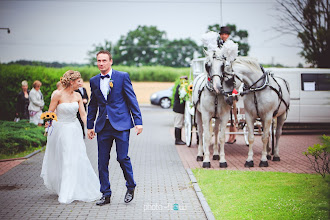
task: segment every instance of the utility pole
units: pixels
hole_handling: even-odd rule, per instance
[[[220,27],[223,26],[223,22],[222,9],[222,0],[220,0]]]
[[[2,30],[7,30],[7,33],[10,34],[10,29],[8,28],[0,28]]]

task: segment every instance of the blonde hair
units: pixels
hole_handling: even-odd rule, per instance
[[[39,80],[35,80],[37,81],[34,81],[32,85],[34,89],[35,88],[41,86],[42,84]]]
[[[24,86],[28,86],[28,82],[25,80],[23,81],[22,81],[21,85]]]
[[[69,70],[68,71],[64,73],[63,77],[61,77],[60,81],[62,84],[64,88],[66,88],[70,86],[70,81],[75,81],[77,79],[81,78],[81,74],[77,71]]]

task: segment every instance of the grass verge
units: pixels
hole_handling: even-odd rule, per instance
[[[194,169],[192,170],[205,197],[216,219],[329,219],[329,197],[330,199],[329,186],[330,178],[323,179],[320,175],[314,174],[301,174],[273,172],[243,171],[217,170]]]
[[[26,151],[15,154],[10,155],[0,154],[0,160],[5,159],[19,158],[24,157],[30,154],[43,148],[42,146],[38,147],[29,147]]]

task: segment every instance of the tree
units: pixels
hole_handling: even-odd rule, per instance
[[[330,67],[329,56],[330,58],[330,22],[329,18],[330,12],[330,7],[329,0],[276,0],[280,5],[278,9],[281,13],[279,17],[280,25],[275,28],[280,32],[286,34],[292,34],[300,38],[302,51],[300,53],[301,56],[305,58],[306,62],[311,64],[312,66],[322,68]]]
[[[87,52],[87,53],[89,57],[88,60],[89,58],[89,64],[93,66],[94,65],[95,65],[97,60],[96,59],[96,54],[101,50],[107,50],[111,52],[114,50],[112,50],[113,48],[112,43],[109,41],[105,40],[104,45],[100,44],[96,45],[95,44],[93,45],[94,49],[90,51]]]
[[[135,65],[139,66],[144,65],[154,65],[158,64],[158,58],[157,60],[159,49],[167,42],[166,37],[166,32],[158,30],[155,26],[139,26],[136,30],[128,32],[127,36],[121,36],[119,40],[114,49],[114,59],[117,64],[131,65]]]
[[[113,47],[111,42],[106,40],[105,41],[104,45],[93,45],[94,49],[88,52],[89,60],[90,64],[94,65],[96,61],[95,54],[100,50],[108,50],[112,53],[115,64],[119,64],[131,66],[132,65],[140,66],[145,65],[160,65],[176,67],[189,67],[190,60],[194,58],[194,53],[202,54],[202,47],[198,46],[191,38],[169,41],[166,37],[166,32],[158,30],[156,26],[138,26],[136,30],[131,31],[130,30],[126,36],[122,35],[117,43]]]
[[[231,33],[230,35],[232,40],[237,43],[238,43],[239,55],[243,56],[247,56],[249,51],[250,47],[247,42],[248,34],[249,33],[245,30],[238,30],[234,24],[227,24],[226,26],[230,28]],[[220,26],[219,24],[216,24],[208,26],[208,31],[210,31],[219,32],[220,28]]]
[[[197,45],[195,41],[194,41],[189,38],[185,39],[175,40],[171,41],[167,41],[162,48],[160,48],[158,61],[160,65],[176,67],[188,67],[190,66],[190,62],[194,57],[194,55],[197,51],[197,53],[202,54],[202,47]]]

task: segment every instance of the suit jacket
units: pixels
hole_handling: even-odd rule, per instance
[[[107,119],[107,114],[111,124],[113,128],[119,131],[129,130],[136,125],[142,125],[142,118],[138,103],[128,73],[112,70],[112,77],[113,87],[108,95],[106,101],[100,89],[100,74],[95,76],[90,79],[91,95],[90,102],[88,106],[87,125],[87,129],[93,129],[94,125],[94,122],[96,118],[97,110],[99,110],[98,117],[95,124],[95,131],[96,133],[100,132],[103,128]]]
[[[18,95],[17,98],[16,108],[16,112],[21,119],[29,119],[29,114],[28,110],[29,102],[29,98],[25,98],[24,93],[22,90]],[[28,95],[30,92],[30,90],[27,90]]]
[[[44,105],[44,103],[43,96],[41,92],[40,93],[36,90],[33,87],[29,94],[29,103],[30,101],[28,108],[29,111],[33,111],[37,112],[43,109]]]
[[[185,105],[185,101],[184,100],[181,104],[180,101],[179,94],[180,84],[180,83],[179,83],[176,89],[176,91],[174,97],[173,110],[174,112],[184,114]]]
[[[80,89],[76,90],[75,91],[79,93],[82,97],[82,99],[87,99],[87,103],[85,104],[84,105],[86,111],[86,107],[89,99],[86,89],[83,87],[82,86],[83,90],[84,95],[83,93],[82,95]]]

